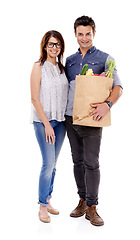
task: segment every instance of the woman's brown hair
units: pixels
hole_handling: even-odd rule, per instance
[[[62,63],[64,50],[65,46],[64,40],[61,34],[61,33],[58,32],[54,30],[53,30],[46,32],[42,39],[40,46],[40,56],[39,61],[42,66],[47,59],[47,51],[45,50],[46,46],[46,45],[51,37],[53,37],[57,39],[59,42],[60,40],[61,47],[61,51],[59,55],[58,56],[58,65],[61,73],[63,73],[64,69],[64,67]]]

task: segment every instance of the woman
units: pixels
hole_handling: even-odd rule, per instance
[[[32,122],[34,126],[36,137],[41,151],[42,157],[42,166],[39,181],[39,202],[40,206],[39,215],[39,219],[44,222],[50,222],[51,220],[48,212],[54,214],[59,214],[59,212],[51,206],[50,200],[53,189],[53,186],[56,168],[56,163],[65,135],[65,120],[64,116],[67,100],[68,86],[68,82],[66,78],[62,61],[64,50],[64,41],[62,36],[59,32],[55,31],[49,31],[43,36],[41,43],[41,53],[40,58],[38,62],[34,63],[31,75],[31,90],[32,112]]]

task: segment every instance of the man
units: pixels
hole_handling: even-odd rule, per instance
[[[102,128],[98,127],[93,127],[73,125],[72,119],[75,88],[75,79],[76,75],[79,75],[85,63],[87,63],[89,68],[92,69],[95,74],[100,74],[103,72],[107,72],[108,68],[107,61],[108,60],[113,58],[109,55],[99,50],[93,45],[93,40],[96,32],[95,29],[95,24],[92,18],[90,18],[87,16],[83,16],[75,20],[74,27],[75,35],[80,48],[77,52],[66,59],[66,69],[67,75],[69,82],[69,87],[68,102],[66,112],[66,121],[67,133],[69,140],[71,148],[72,155],[74,166],[74,174],[77,186],[80,199],[78,206],[71,212],[70,217],[80,217],[86,213],[85,218],[89,220],[93,225],[98,226],[104,225],[104,221],[98,214],[96,208],[97,203],[98,205],[98,192],[100,179],[99,160],[99,156],[100,146],[102,134]],[[113,87],[112,91],[110,95],[106,101],[102,103],[91,105],[94,109],[91,114],[94,120],[99,121],[105,116],[113,104],[118,100],[122,93],[122,88],[120,80],[118,76],[116,68],[114,69],[115,73],[113,76]]]

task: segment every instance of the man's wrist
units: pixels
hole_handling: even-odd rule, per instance
[[[113,104],[112,103],[111,101],[105,101],[105,104],[106,102],[109,107],[110,108],[111,108]]]

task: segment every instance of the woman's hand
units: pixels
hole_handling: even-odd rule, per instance
[[[50,124],[50,123],[46,125],[45,126],[45,130],[46,138],[46,142],[49,142],[50,146],[52,142],[53,145],[55,142],[55,134],[53,129]]]
[[[109,110],[110,109],[107,103],[101,103],[99,104],[91,104],[91,107],[95,108],[94,109],[91,113],[90,111],[89,117],[93,115],[93,120],[98,121],[99,121],[104,118],[107,113]]]

